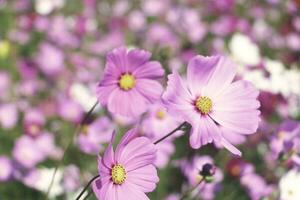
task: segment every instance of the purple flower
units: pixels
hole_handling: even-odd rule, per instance
[[[0,164],[1,168],[0,173],[0,182],[5,181],[7,181],[11,176],[13,171],[13,167],[11,161],[5,156],[0,156]]]
[[[228,59],[222,56],[214,56],[210,57],[196,56],[189,62],[187,72],[187,83],[186,85],[175,70],[169,77],[167,89],[163,95],[163,99],[169,111],[176,116],[180,116],[192,125],[190,139],[190,143],[193,148],[198,148],[208,143],[214,142],[225,147],[233,153],[241,156],[241,152],[232,145],[226,138],[226,133],[230,132],[233,134],[252,134],[257,130],[260,119],[259,117],[260,111],[256,110],[261,104],[256,100],[258,92],[251,83],[243,80],[232,82],[236,73],[234,64]]]
[[[80,187],[80,172],[79,168],[75,165],[70,165],[65,168],[63,178],[63,184],[64,188],[68,191],[74,191]]]
[[[186,177],[187,177],[188,182],[191,187],[195,187],[203,178],[202,174],[201,176],[201,171],[203,170],[203,166],[207,164],[214,165],[213,159],[211,157],[207,156],[195,156],[191,161],[185,160],[181,161],[180,164],[181,169]],[[207,182],[203,182],[197,187],[197,191],[199,192],[195,193],[201,195],[201,199],[209,200],[214,199],[215,193],[215,192],[219,187],[220,183],[223,179],[223,175],[222,171],[218,168],[217,169],[216,167],[213,181],[209,183]]]
[[[80,148],[83,152],[91,154],[99,154],[99,153],[103,148],[103,144],[109,142],[111,138],[111,134],[114,128],[114,127],[111,122],[107,117],[103,117],[98,119],[89,125],[84,125],[83,131],[82,132],[79,136],[77,141]]]
[[[80,121],[83,115],[83,110],[82,106],[78,103],[72,100],[68,99],[61,99],[63,100],[59,100],[58,105],[58,113],[64,120],[77,123],[78,122]]]
[[[135,117],[146,111],[147,105],[156,101],[159,99],[163,89],[161,85],[155,80],[162,77],[164,73],[164,71],[159,62],[155,61],[149,61],[151,53],[146,51],[137,49],[129,50],[123,47],[115,49],[107,55],[107,61],[104,74],[98,88],[98,98],[102,105],[107,105],[109,111],[115,114],[119,114],[123,116],[131,117]]]
[[[263,198],[264,197],[266,197],[271,194],[274,189],[272,185],[268,185],[264,179],[259,175],[255,173],[254,168],[251,164],[247,164],[245,167],[244,171],[240,179],[241,183],[241,185],[245,187],[247,189],[248,193],[251,198],[251,200],[259,200]]]
[[[35,136],[39,135],[42,131],[42,128],[45,123],[45,119],[44,115],[40,110],[36,109],[28,109],[25,113],[23,123],[25,131],[25,133],[31,135],[31,136]]]
[[[5,129],[9,129],[13,128],[16,124],[18,119],[18,113],[17,106],[15,104],[9,103],[11,104],[4,104],[0,105],[0,126]]]
[[[22,136],[18,139],[16,140],[14,148],[12,153],[15,160],[23,166],[27,168],[32,168],[37,164],[41,162],[45,159],[45,156],[43,152],[41,152],[39,148],[36,144],[34,139],[28,136],[24,136],[26,135]]]
[[[42,43],[40,47],[40,50],[37,56],[36,57],[36,61],[41,70],[47,75],[52,76],[54,76],[61,72],[64,68],[64,55],[62,51],[54,46],[50,44],[46,43]]]
[[[32,168],[34,167],[39,163],[43,161],[49,156],[54,157],[52,158],[57,158],[61,156],[61,152],[59,148],[56,147],[54,141],[54,137],[53,135],[48,133],[44,133],[34,138],[24,135],[17,139],[14,146],[13,151],[13,158],[24,167],[27,168]]]
[[[118,200],[125,199],[132,199],[147,200],[149,199],[144,193],[150,192],[154,190],[159,179],[158,178],[156,169],[153,164],[155,159],[156,153],[155,145],[146,137],[137,137],[137,129],[132,129],[125,134],[114,151],[112,145],[114,142],[114,138],[115,134],[113,134],[112,140],[104,154],[103,158],[99,158],[98,163],[98,168],[100,177],[93,183],[93,189],[98,199],[105,200],[113,199]]]
[[[151,138],[155,140],[159,139],[160,138],[166,134],[170,132],[176,128],[182,123],[182,119],[179,119],[167,112],[167,110],[163,104],[159,102],[159,103],[154,104],[149,107],[149,111],[147,115],[143,121],[142,126],[143,133],[144,133]],[[178,133],[174,134],[175,136],[183,133],[179,130]],[[173,137],[168,137],[171,138]]]

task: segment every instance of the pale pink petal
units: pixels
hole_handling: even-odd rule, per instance
[[[256,99],[259,93],[257,89],[255,89],[251,83],[246,81],[238,81],[233,83],[227,88],[222,92],[221,92],[219,96],[213,100],[214,104],[213,106],[213,110],[220,111],[227,111],[232,112],[241,111],[245,111],[253,110],[259,108],[260,104]]]
[[[251,134],[255,133],[258,127],[260,119],[259,117],[260,113],[260,111],[256,110],[249,110],[251,111],[243,112],[233,112],[227,111],[229,112],[219,111],[215,111],[210,113],[210,116],[218,123],[222,126],[226,127],[226,128],[241,134]]]
[[[127,61],[128,67],[130,72],[132,72],[139,68],[149,60],[151,56],[151,53],[147,51],[139,49],[132,49],[134,50],[130,50],[127,55]]]
[[[199,125],[195,124],[192,127],[190,134],[190,136],[189,141],[192,148],[196,149],[200,148],[202,144],[201,143],[200,137],[201,137],[200,129]]]
[[[134,77],[138,78],[139,79],[146,79],[144,78],[151,79],[155,79],[160,78],[164,75],[164,71],[160,63],[156,61],[150,61],[145,63],[134,71],[133,73]]]
[[[159,84],[159,82],[153,80],[147,79],[137,79],[136,82],[136,89],[151,103],[152,103],[159,100],[163,91],[161,84]]]
[[[131,200],[149,200],[149,199],[145,194],[145,193],[140,190],[136,186],[132,184],[127,181],[126,181],[118,188],[117,193],[117,199],[120,200],[126,199]]]
[[[205,86],[206,85],[208,81],[215,69],[216,65],[218,62],[220,58],[219,56],[206,57],[198,55],[198,56],[193,57],[188,64],[187,71],[187,78],[189,90],[196,96],[200,96],[201,94],[200,93],[204,85]]]
[[[167,108],[169,113],[173,115],[178,115],[184,119],[191,123],[199,119],[199,113],[195,110],[194,101],[193,97],[187,89],[187,86],[185,85],[180,77],[176,71],[175,71],[170,75],[168,77],[168,83],[166,91],[164,92],[162,96],[163,102]]]
[[[242,135],[238,133],[228,129],[224,127],[220,127],[222,132],[222,136],[229,142],[235,145],[241,144],[245,142],[246,140],[246,139],[245,135]]]
[[[110,85],[112,86],[101,86],[97,88],[98,99],[100,102],[102,106],[103,106],[107,105],[108,101],[109,98],[111,93],[112,93],[116,90],[118,90],[118,86],[114,85]]]
[[[193,125],[192,124],[192,129],[190,139],[190,143],[193,148],[197,149],[204,145],[205,145],[214,141],[220,141],[221,139],[221,133],[219,128],[210,118],[206,116],[202,116],[198,122]]]
[[[221,143],[222,145],[232,153],[235,155],[240,156],[242,155],[241,151],[240,151],[230,143],[224,138],[222,138]]]
[[[168,76],[168,81],[166,90],[162,96],[163,100],[166,104],[170,103],[180,105],[189,105],[193,104],[193,98],[190,93],[187,89],[186,85],[183,82],[181,78],[177,72],[176,71],[172,71],[174,72]]]
[[[108,99],[108,110],[113,113],[122,115],[123,116],[131,117],[135,117],[141,114],[146,111],[147,107],[147,103],[145,98],[135,89],[133,89],[129,91],[124,91],[120,89],[116,89],[111,93],[109,98]]]
[[[142,167],[146,165],[151,164],[155,161],[156,153],[156,149],[154,145],[148,138],[144,137],[140,137],[135,139],[128,143],[124,149],[120,150],[119,156],[120,157],[116,158],[119,163],[123,164],[127,171],[129,171],[134,170],[140,167]]]
[[[238,80],[240,81],[236,81],[230,84],[230,86],[220,93],[220,96],[229,96],[232,98],[246,97],[253,98],[257,98],[259,94],[259,91],[255,88],[251,82],[244,80]]]
[[[203,95],[206,96],[213,98],[215,97],[230,85],[230,84],[233,80],[236,73],[236,68],[234,64],[235,63],[232,63],[230,59],[225,57],[221,56],[216,66],[214,71],[209,80],[207,84],[203,89]]]
[[[157,172],[156,168],[152,165],[146,165],[146,166],[139,168],[136,169],[127,173],[127,177],[126,181],[127,181],[135,185],[140,190],[144,192],[151,192],[155,189],[156,185],[156,184],[159,180],[158,175],[157,177]]]
[[[135,127],[130,130],[126,132],[126,133],[122,138],[116,148],[115,153],[115,160],[117,160],[117,162],[120,158],[120,154],[128,143],[132,140],[137,137],[138,133],[138,127]]]

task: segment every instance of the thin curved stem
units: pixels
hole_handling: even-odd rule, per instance
[[[48,197],[53,185],[54,180],[59,166],[61,165],[65,157],[67,151],[71,145],[74,138],[74,137],[78,135],[78,134],[81,130],[83,124],[85,124],[98,104],[99,103],[98,100],[97,100],[85,116],[77,127],[75,131],[75,132],[71,138],[71,139],[65,149],[63,153],[62,157],[59,161],[56,167],[55,168],[53,175],[52,175],[50,184],[47,190],[46,197],[45,195],[45,200],[48,200]]]
[[[91,189],[88,194],[85,196],[83,200],[87,200],[93,192]]]
[[[188,197],[190,193],[191,193],[203,182],[204,178],[203,178],[198,182],[200,183],[196,183],[198,184],[192,188],[184,193],[182,196],[179,200],[183,200],[187,197]]]
[[[154,142],[154,144],[157,144],[164,140],[179,130],[180,130],[185,126],[189,126],[189,123],[188,122],[184,122],[181,124],[176,128],[172,131],[161,138]]]
[[[96,175],[98,176],[93,177],[84,188],[77,197],[76,200],[80,200],[80,199],[87,189],[89,188],[93,181],[100,177],[100,175]],[[89,193],[88,196],[90,195]],[[87,198],[86,196],[85,199]]]

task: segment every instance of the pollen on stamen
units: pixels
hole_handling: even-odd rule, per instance
[[[111,171],[111,176],[113,183],[118,184],[116,185],[120,185],[124,183],[126,179],[126,171],[124,167],[122,165],[118,164],[116,165],[114,165]]]
[[[134,76],[128,73],[127,73],[125,74],[124,74],[120,77],[119,82],[119,87],[124,90],[127,91],[131,89],[135,86],[135,81],[136,83]]]
[[[156,113],[156,118],[160,120],[161,120],[165,117],[166,113],[162,110],[158,110]]]
[[[205,115],[209,113],[212,109],[212,103],[211,99],[205,96],[201,96],[200,98],[199,96],[195,102],[195,105],[198,110],[203,114]]]

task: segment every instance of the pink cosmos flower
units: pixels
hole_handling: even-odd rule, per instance
[[[241,152],[230,143],[227,138],[227,133],[244,135],[256,132],[260,119],[259,117],[260,111],[257,110],[261,104],[256,99],[259,93],[250,82],[242,80],[232,82],[236,73],[235,66],[230,60],[222,56],[214,56],[210,57],[196,56],[189,62],[187,70],[187,84],[183,81],[175,70],[169,77],[167,89],[163,95],[163,99],[169,111],[177,116],[179,115],[192,125],[190,137],[190,143],[193,148],[199,148],[203,145],[213,142],[220,144],[236,155],[241,155]]]
[[[96,179],[93,184],[93,189],[98,199],[105,200],[119,200],[123,199],[138,200],[146,200],[150,199],[144,194],[154,190],[159,179],[157,175],[157,171],[153,164],[155,160],[156,154],[155,146],[147,137],[137,137],[138,130],[135,128],[126,133],[121,140],[114,152],[112,145],[114,142],[114,138],[115,134],[113,134],[111,142],[104,154],[103,158],[99,158],[98,163],[98,167],[100,178]]]
[[[115,49],[107,55],[107,61],[103,77],[98,88],[98,96],[99,100],[102,105],[107,105],[109,111],[113,113],[128,117],[135,117],[146,111],[148,104],[156,101],[160,98],[163,88],[156,80],[157,79],[163,77],[164,71],[159,62],[155,61],[149,61],[151,53],[146,51],[137,49],[129,50],[123,47]]]

